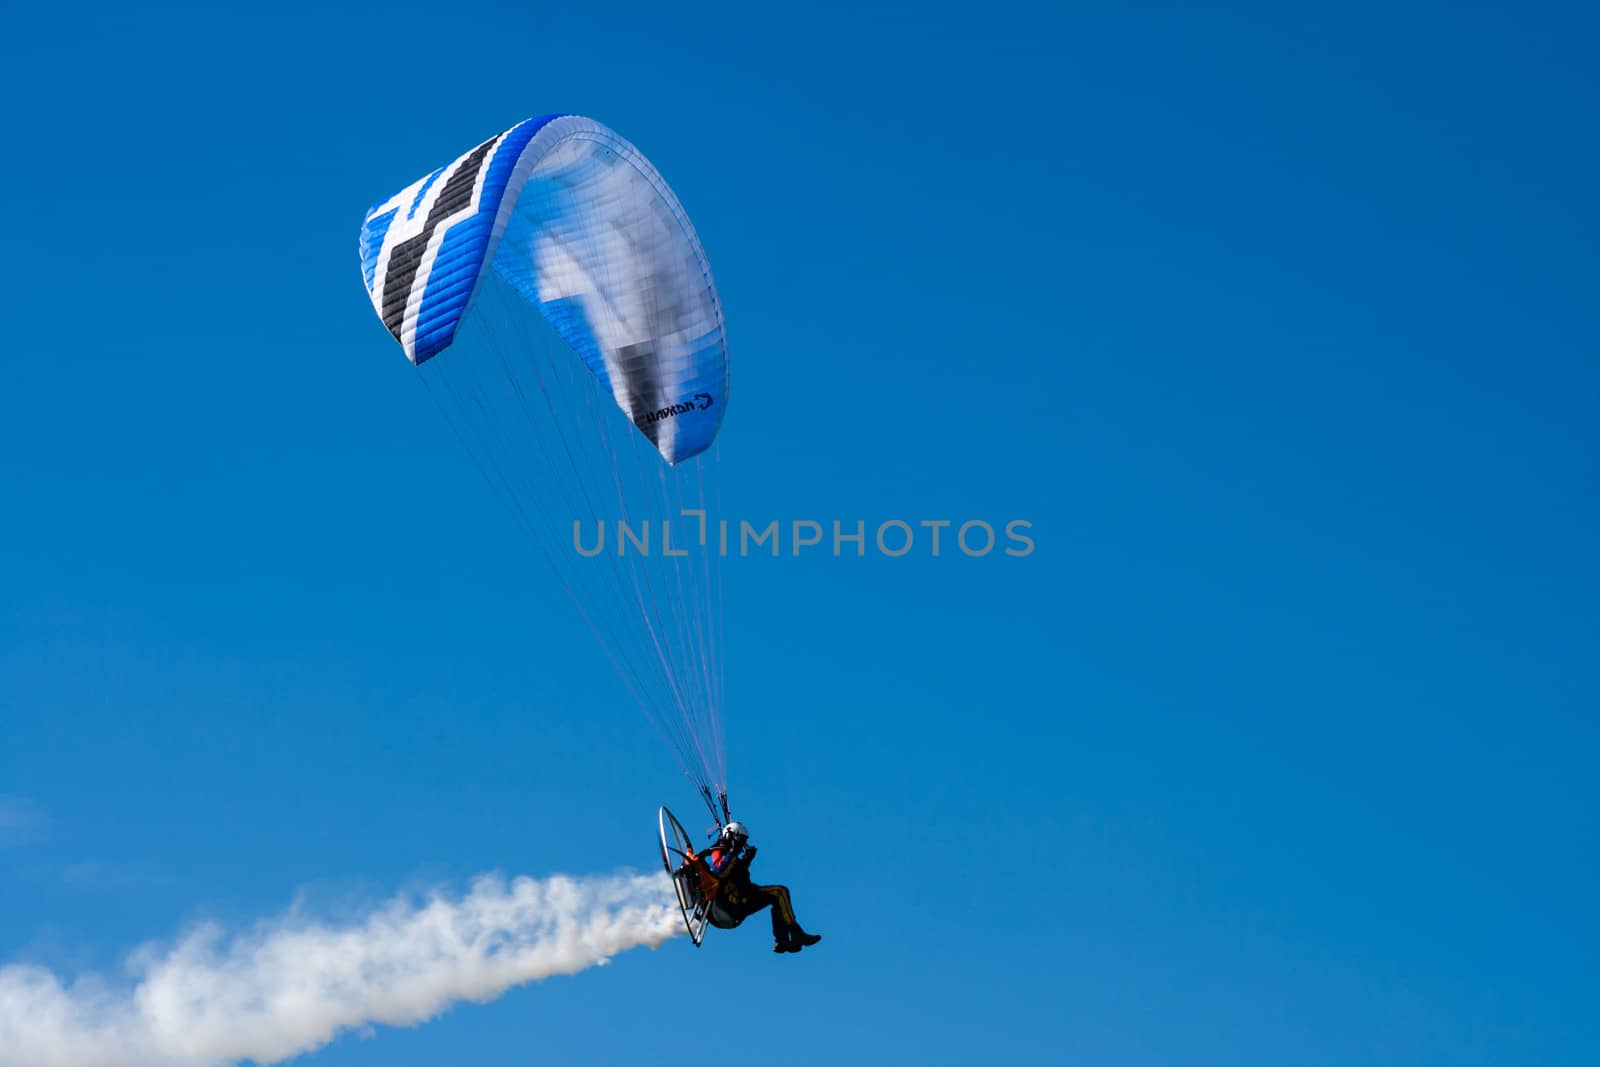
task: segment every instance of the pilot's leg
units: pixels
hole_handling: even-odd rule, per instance
[[[791,952],[790,937],[793,910],[788,907],[787,891],[782,887],[748,885],[742,889],[738,907],[741,920],[765,909],[771,909],[770,915],[774,939],[774,952]]]
[[[774,950],[782,952],[798,952],[804,947],[816,944],[821,939],[819,935],[809,934],[800,927],[796,918],[788,890],[783,886],[753,886],[751,900],[770,906],[772,926],[775,942]]]
[[[783,886],[754,886],[753,890],[763,904],[771,907],[771,922],[775,940],[781,942],[790,940],[793,930],[798,928],[788,890]]]

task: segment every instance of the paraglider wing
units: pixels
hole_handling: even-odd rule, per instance
[[[705,254],[683,208],[657,171],[631,143],[598,122],[570,114],[526,120],[370,208],[360,238],[363,276],[375,309],[410,361],[419,365],[450,346],[483,276],[491,270],[534,306],[610,391],[617,405],[672,465],[707,449],[719,429],[726,403],[728,373],[722,312]]]

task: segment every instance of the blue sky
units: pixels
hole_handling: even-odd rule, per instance
[[[719,1019],[764,1062],[1578,1064],[1600,1060],[1596,976],[1597,352],[1593,16],[1576,5],[1251,7],[701,9],[390,4],[365,11],[14,7],[4,36],[7,378],[0,400],[0,960],[114,974],[130,948],[206,917],[246,925],[302,893],[329,909],[495,869],[534,874],[650,866],[655,805],[691,806],[675,770],[371,313],[357,270],[354,235],[368,204],[521,117],[558,109],[597,116],[648,152],[695,218],[727,306],[736,386],[721,440],[729,506],[751,516],[1031,520],[1039,549],[1028,559],[748,560],[728,570],[730,768],[739,811],[824,945],[777,960],[760,930],[660,949],[315,1054],[318,1065],[638,1061]]]

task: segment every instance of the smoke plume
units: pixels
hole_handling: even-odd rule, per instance
[[[48,969],[23,963],[0,966],[0,1066],[12,1067],[208,1067],[248,1060],[267,1065],[322,1047],[343,1031],[375,1024],[406,1026],[429,1020],[459,1000],[488,1001],[517,985],[606,963],[613,954],[641,945],[655,947],[682,930],[676,903],[665,877],[620,874],[595,878],[478,878],[464,895],[398,896],[356,918],[335,924],[308,917],[300,907],[248,930],[230,933],[213,923],[199,925],[167,945],[147,945],[130,955],[121,981],[91,975],[64,980]]]

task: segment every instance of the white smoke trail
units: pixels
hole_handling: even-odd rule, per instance
[[[399,896],[355,920],[334,925],[307,917],[299,909],[231,936],[215,924],[200,925],[168,946],[145,945],[126,961],[132,982],[112,983],[92,975],[65,982],[47,969],[22,963],[0,967],[0,1066],[21,1067],[208,1067],[249,1059],[266,1065],[322,1047],[344,1030],[375,1024],[409,1026],[431,1019],[458,1000],[488,1001],[517,985],[602,964],[614,954],[640,945],[657,946],[682,929],[675,898],[665,877],[623,874],[593,879],[479,877],[464,895]]]

